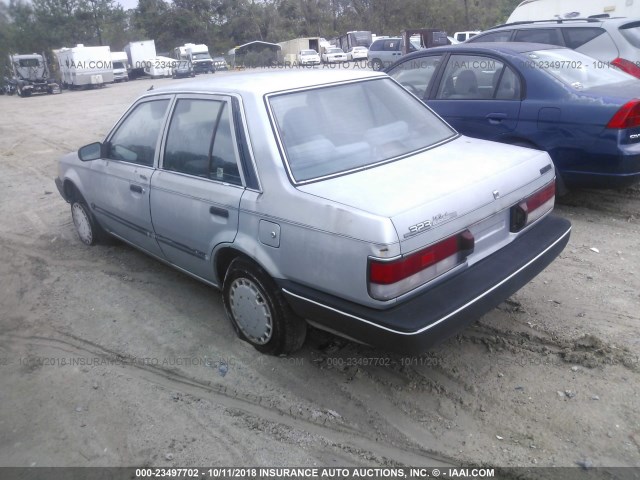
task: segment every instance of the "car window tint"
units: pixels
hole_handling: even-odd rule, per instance
[[[604,29],[595,27],[583,28],[561,28],[565,40],[566,46],[572,49],[576,49],[606,32]]]
[[[470,100],[493,99],[504,67],[503,63],[490,57],[467,55],[452,55],[449,59],[437,93],[437,99],[459,99]]]
[[[378,51],[382,50],[383,42],[381,41],[376,41],[372,43],[369,49],[371,51]]]
[[[389,75],[418,97],[423,98],[425,95],[430,82],[442,58],[441,54],[433,56],[417,58],[402,63],[389,72]]]
[[[375,80],[363,81],[270,96],[270,103],[292,176],[298,182],[306,181],[370,166],[424,149],[454,136],[455,132],[422,103],[390,79],[381,78]]]
[[[501,70],[498,70],[494,76],[494,82],[497,86],[494,96],[495,99],[504,100],[520,100],[522,88],[520,79],[511,68],[506,67]]]
[[[230,109],[226,102],[213,100],[187,99],[180,99],[177,103],[172,116],[166,143],[163,162],[164,169],[240,185],[241,181],[237,164],[237,159],[231,130]]]
[[[165,99],[145,102],[138,105],[126,118],[111,137],[109,143],[109,158],[149,166],[153,166],[158,137],[164,120],[169,101]]]
[[[558,30],[554,28],[548,28],[544,29],[528,29],[518,30],[515,35],[514,41],[519,42],[526,42],[547,44],[563,46],[564,43]]]
[[[469,43],[484,42],[508,42],[510,39],[512,34],[512,30],[504,30],[502,31],[494,32],[481,35],[477,35],[467,41]]]
[[[640,22],[635,21],[622,26],[619,29],[620,32],[627,41],[637,48],[640,48]]]
[[[395,51],[399,49],[400,40],[386,40],[384,44],[384,50],[387,51]]]

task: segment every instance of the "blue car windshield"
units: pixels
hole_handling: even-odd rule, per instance
[[[389,78],[380,78],[371,80],[322,87],[270,96],[269,101],[286,155],[290,173],[298,184],[368,167],[425,149],[455,136],[456,132],[432,112],[427,106]]]
[[[548,50],[535,51],[525,54],[528,58],[528,66],[540,68],[567,85],[577,90],[585,90],[596,87],[626,82],[637,79],[620,70],[612,64],[595,59],[569,49],[550,49]]]

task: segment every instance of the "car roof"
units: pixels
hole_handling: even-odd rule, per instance
[[[419,50],[402,58],[409,59],[413,57],[417,57],[434,52],[443,51],[451,51],[453,52],[458,50],[473,51],[481,53],[488,53],[495,52],[514,55],[533,51],[559,49],[566,49],[566,47],[547,44],[523,42],[475,42],[471,43],[462,43]]]
[[[385,77],[383,73],[366,70],[351,70],[293,69],[286,67],[286,69],[274,71],[232,73],[202,77],[188,82],[181,82],[168,86],[155,89],[149,92],[149,95],[168,93],[198,92],[207,93],[234,93],[243,95],[260,96],[271,93],[361,79]]]
[[[546,28],[562,26],[565,27],[574,27],[578,28],[608,25],[618,26],[630,23],[640,22],[640,19],[629,18],[625,17],[605,17],[601,18],[586,18],[564,19],[527,20],[497,25],[482,32],[483,33],[499,29],[509,29],[514,27],[527,29],[528,28]]]

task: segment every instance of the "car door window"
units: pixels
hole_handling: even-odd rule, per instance
[[[108,158],[148,166],[153,166],[157,142],[165,117],[169,101],[168,99],[147,101],[138,105],[134,109],[119,126],[109,141],[109,151]]]
[[[505,66],[503,62],[490,57],[467,55],[452,55],[449,59],[437,93],[437,99],[462,99],[467,100],[494,99]]]
[[[572,49],[576,49],[605,33],[604,29],[596,27],[586,27],[582,28],[561,28],[565,40],[566,46]]]
[[[494,32],[475,36],[467,41],[469,43],[484,42],[508,42],[510,39],[512,34],[512,30],[501,30],[503,31]]]
[[[564,42],[558,30],[554,28],[548,28],[544,29],[528,29],[518,30],[513,41],[520,42],[526,42],[546,44],[564,46]]]
[[[502,70],[498,70],[494,75],[494,83],[495,89],[494,98],[500,100],[520,100],[522,91],[521,80],[510,67],[505,66]]]
[[[432,56],[417,58],[402,63],[387,73],[392,77],[410,91],[420,98],[424,97],[431,80],[439,65],[442,59],[442,54]]]
[[[238,166],[236,149],[231,126],[230,106],[226,101],[194,99],[178,99],[170,123],[163,159],[163,169],[220,181],[237,185],[242,184]]]
[[[400,41],[398,40],[386,40],[383,49],[386,51],[395,51],[399,50],[400,45]]]

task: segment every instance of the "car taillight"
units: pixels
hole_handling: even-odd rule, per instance
[[[421,250],[393,260],[369,259],[369,290],[372,297],[381,300],[387,300],[403,294],[431,280],[464,262],[469,254],[473,253],[475,241],[473,236],[468,229],[458,234],[447,238]]]
[[[640,100],[635,99],[628,102],[621,107],[612,118],[607,125],[607,128],[614,129],[626,129],[638,127],[640,126]]]
[[[626,59],[618,57],[612,61],[612,64],[617,67],[621,70],[635,77],[640,78],[640,67],[635,63]]]
[[[521,231],[524,228],[534,222],[553,209],[555,202],[555,179],[547,185],[511,208],[511,212],[510,231],[514,233]]]

